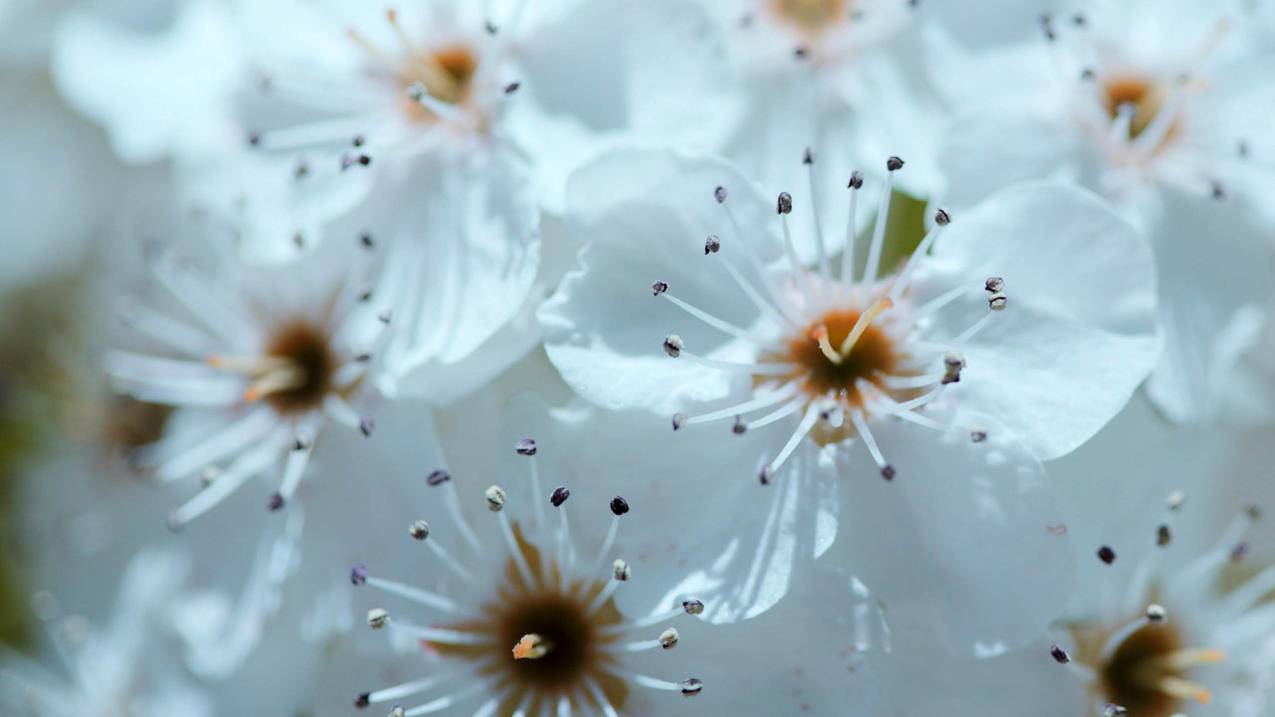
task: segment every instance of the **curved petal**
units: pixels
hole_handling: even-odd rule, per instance
[[[1047,113],[1020,106],[1003,103],[997,108],[981,106],[958,113],[945,133],[938,150],[938,165],[947,185],[941,202],[957,211],[974,205],[1000,189],[1017,182],[1078,173],[1082,139],[1080,135],[1055,119],[1063,109]]]
[[[1228,384],[1244,354],[1256,342],[1264,325],[1264,310],[1271,298],[1267,247],[1257,240],[1258,229],[1234,205],[1174,192],[1165,203],[1166,215],[1154,230],[1159,268],[1161,313],[1166,337],[1166,349],[1148,383],[1148,393],[1164,413],[1174,421],[1195,423],[1215,420],[1226,415],[1224,396],[1233,393]]]
[[[881,598],[893,634],[927,635],[949,651],[987,656],[1025,643],[1041,633],[1069,599],[1074,566],[1068,538],[1050,527],[1061,523],[1054,495],[1039,461],[1010,432],[983,418],[988,440],[975,444],[964,431],[953,430],[937,435],[929,428],[893,420],[877,422],[872,429],[879,446],[898,471],[892,481],[881,480],[862,451],[852,463],[843,511],[841,536],[833,552]]]
[[[525,193],[525,176],[515,164],[492,157],[490,162],[452,172],[440,167],[421,166],[393,180],[396,188],[387,196],[380,191],[342,223],[337,231],[351,237],[365,231],[386,241],[388,275],[384,292],[390,302],[392,335],[386,353],[387,377],[384,390],[399,390],[443,400],[454,396],[461,383],[477,385],[519,357],[529,346],[522,327],[515,327],[514,340],[493,349],[504,353],[497,361],[471,360],[480,347],[509,329],[509,323],[526,310],[539,264],[539,229],[534,200]],[[406,191],[425,190],[421,199],[402,204]],[[438,377],[451,375],[446,388]]]
[[[1060,183],[1027,183],[997,194],[966,214],[957,214],[930,259],[934,289],[965,284],[975,291],[988,276],[1004,277],[1009,306],[961,348],[968,365],[960,383],[949,387],[948,395],[970,410],[997,417],[1045,461],[1067,454],[1093,435],[1121,409],[1158,360],[1162,342],[1156,314],[1156,279],[1154,261],[1147,241],[1107,205],[1088,192]],[[987,303],[971,299],[963,312],[953,310],[944,321],[953,336],[987,314]]]
[[[231,116],[231,93],[244,72],[231,22],[219,2],[193,2],[184,4],[168,35],[153,36],[112,26],[88,13],[71,14],[58,30],[51,62],[52,76],[70,104],[107,127],[114,150],[125,162],[147,162],[185,151],[203,155],[231,145],[241,137]]]
[[[546,207],[555,214],[564,210],[566,183],[572,171],[607,143],[620,139],[685,149],[707,149],[720,145],[743,110],[726,77],[721,39],[702,12],[694,4],[675,0],[653,0],[637,4],[614,0],[574,2],[570,12],[548,11],[541,5],[528,8],[525,22],[532,26],[518,41],[523,48],[520,67],[525,81],[520,100],[510,106],[505,123],[513,137],[535,160],[536,183],[543,188]]]
[[[674,332],[685,340],[687,350],[723,358],[740,358],[748,348],[651,295],[652,281],[668,282],[671,294],[742,328],[755,323],[759,313],[717,261],[739,262],[739,244],[714,196],[714,187],[726,186],[731,205],[753,249],[766,260],[777,254],[774,237],[763,229],[769,219],[748,181],[725,163],[672,152],[616,151],[579,170],[571,180],[568,217],[569,231],[589,239],[580,256],[581,268],[567,275],[556,293],[539,311],[548,355],[570,386],[587,399],[611,409],[645,409],[670,415],[690,402],[724,398],[730,387],[729,374],[666,356],[660,347],[665,337]],[[722,251],[709,257],[704,254],[705,237],[712,232],[722,235]]]

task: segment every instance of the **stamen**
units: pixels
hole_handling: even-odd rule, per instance
[[[777,212],[780,218],[786,256],[790,265],[794,280],[803,298],[805,306],[809,307],[813,305],[812,292],[809,277],[804,267],[799,260],[791,234],[788,217],[792,210],[792,196],[786,192],[782,192],[779,196],[777,202]]]
[[[631,676],[635,683],[641,686],[657,690],[674,691],[680,691],[687,696],[698,695],[702,690],[703,685],[702,681],[696,678],[689,678],[680,682],[673,682],[662,680],[639,674]]]
[[[170,514],[168,521],[169,529],[176,529],[188,523],[217,505],[251,477],[256,475],[273,461],[278,451],[278,441],[267,438],[254,450],[241,456],[209,485]]]
[[[665,340],[665,350],[670,356],[686,358],[692,362],[708,367],[724,371],[741,372],[761,376],[785,376],[796,372],[798,368],[795,364],[785,362],[763,363],[739,363],[707,358],[692,353],[682,348],[680,337],[672,336]],[[672,338],[677,340],[671,343]]]
[[[443,710],[476,694],[490,689],[490,681],[480,680],[471,686],[450,695],[445,696],[414,708],[404,713],[404,717],[418,717]]]
[[[857,342],[872,322],[884,312],[893,306],[893,299],[886,297],[876,302],[859,316],[854,326],[839,348],[839,353],[843,356],[849,356]]]
[[[709,422],[732,417],[755,410],[769,407],[794,395],[798,390],[798,386],[794,383],[787,383],[781,388],[736,405],[698,415],[685,418],[681,423],[685,425],[691,425]]]
[[[779,326],[787,325],[791,328],[797,328],[798,322],[783,305],[776,306],[770,303],[761,294],[740,272],[730,261],[723,261],[723,265],[736,283],[758,309],[763,313],[774,323]]]
[[[362,420],[360,416],[346,400],[335,394],[328,394],[324,397],[322,406],[325,415],[334,421],[351,429],[359,428]]]
[[[832,274],[831,265],[827,256],[824,241],[824,236],[821,221],[817,191],[817,184],[814,169],[814,158],[810,148],[806,148],[803,158],[803,162],[807,169],[807,180],[811,199],[810,204],[814,223],[817,253],[821,274],[825,278],[830,278]]]
[[[813,428],[819,417],[819,410],[812,404],[807,410],[801,421],[777,456],[766,466],[766,470],[773,476],[792,454]]]
[[[880,470],[882,477],[888,480],[892,480],[896,474],[894,467],[885,460],[873,436],[861,410],[854,408],[849,414],[853,424]],[[905,410],[896,407],[896,411]]]
[[[944,378],[946,374],[928,374],[913,376],[900,376],[877,374],[886,388],[893,389],[912,389],[925,387],[937,384]]]
[[[880,200],[871,243],[864,273],[863,284],[869,285],[875,282],[880,270],[880,260],[893,190],[893,173],[903,167],[903,161],[897,157],[890,157],[887,161],[887,181]]]
[[[780,300],[780,294],[770,274],[765,268],[747,240],[746,235],[726,200],[726,190],[720,186],[715,189],[714,195],[727,217],[737,238],[739,243],[743,248],[743,254],[757,276],[761,278],[764,287],[773,305],[783,311],[786,303]],[[788,316],[789,321],[793,321],[792,317]]]
[[[394,594],[414,602],[443,612],[456,613],[460,608],[452,601],[446,597],[438,594],[401,583],[370,576],[365,576],[366,584],[389,593]]]
[[[986,314],[954,339],[952,343],[958,346],[966,343],[986,326],[992,319],[994,315],[994,311]]]
[[[291,499],[303,476],[311,454],[310,444],[298,438],[294,445],[294,449],[290,451],[285,465],[284,474],[279,491],[280,496],[284,502]]]
[[[239,419],[190,448],[168,458],[156,466],[155,475],[163,481],[167,482],[186,477],[193,472],[240,451],[261,440],[275,423],[275,419],[268,408],[255,408]]]
[[[489,642],[488,638],[479,634],[449,629],[423,626],[397,621],[387,623],[391,629],[409,635],[414,639],[423,640],[433,643],[448,645],[474,645],[485,644]]]
[[[848,286],[853,285],[853,272],[857,217],[857,208],[859,192],[863,184],[863,175],[857,170],[852,172],[850,179],[847,186],[851,190],[844,247],[840,270],[840,282]]]
[[[537,584],[533,579],[531,570],[513,532],[511,524],[507,516],[503,511],[504,499],[504,491],[498,486],[491,486],[488,490],[487,498],[489,508],[498,513],[498,517],[502,534],[509,552],[525,584],[529,589]],[[495,507],[498,503],[500,507]]]
[[[359,695],[355,705],[360,707],[398,699],[425,691],[437,684],[444,678],[440,674],[411,681],[394,686]]]
[[[612,577],[598,594],[591,602],[586,609],[586,614],[592,614],[602,607],[606,602],[614,593],[623,580],[616,577]]]
[[[586,575],[591,576],[595,576],[598,572],[603,560],[613,547],[618,532],[620,517],[623,513],[618,512],[612,509],[613,517],[606,536],[590,569]],[[625,512],[627,512],[627,504],[625,504]],[[586,591],[589,585],[586,581]]]
[[[535,457],[537,453],[536,442],[532,439],[526,438],[520,440],[515,447],[515,452],[519,455],[528,457],[529,470],[532,487],[532,494],[538,496],[542,494],[537,464]],[[545,525],[544,512],[542,502],[533,499],[535,523],[537,527]]]
[[[758,429],[776,422],[794,413],[806,404],[806,399],[803,397],[798,397],[772,412],[749,423],[749,427],[753,429]]]
[[[575,551],[570,535],[569,523],[566,510],[558,510],[560,527],[558,538],[559,543],[558,548],[559,563],[565,567],[562,571],[562,580],[564,587],[568,579],[567,576],[573,571],[575,559]],[[551,504],[557,508],[561,508],[570,495],[570,491],[564,486],[558,486],[551,495]]]
[[[895,282],[890,292],[889,297],[896,302],[906,289],[920,257],[926,255],[931,247],[937,239],[940,233],[951,221],[950,213],[941,208],[936,211],[934,218],[936,226],[923,239],[916,247]]]
[[[666,290],[659,294],[673,303],[687,313],[706,324],[723,332],[734,336],[742,340],[763,346],[765,342],[751,335],[747,330],[725,321],[671,294]]]

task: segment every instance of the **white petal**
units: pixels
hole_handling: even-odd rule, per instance
[[[1023,184],[999,193],[955,220],[935,246],[933,288],[967,285],[976,290],[988,276],[1003,276],[1009,305],[962,349],[968,362],[960,383],[949,387],[949,394],[959,405],[997,417],[1045,460],[1061,456],[1083,443],[1121,409],[1158,359],[1162,344],[1156,317],[1156,276],[1148,242],[1110,208],[1089,193],[1057,182]],[[968,301],[958,319],[954,308],[944,321],[952,336],[988,313],[986,295]]]
[[[759,314],[718,263],[728,259],[744,272],[748,268],[739,255],[744,251],[713,195],[716,186],[726,186],[729,203],[748,235],[745,239],[766,261],[778,253],[775,236],[767,230],[774,215],[733,168],[719,162],[677,154],[617,150],[580,170],[571,180],[568,219],[570,231],[589,240],[580,255],[581,269],[571,273],[539,313],[548,354],[567,382],[581,395],[610,409],[641,408],[671,415],[689,402],[724,398],[730,383],[728,374],[667,357],[660,347],[668,333],[681,334],[689,351],[726,358],[741,358],[747,349],[651,294],[652,282],[667,281],[673,294],[738,326],[751,326]],[[704,242],[709,233],[721,234],[721,252],[705,257]]]
[[[991,654],[1031,641],[1053,619],[1069,598],[1074,569],[1068,538],[1049,528],[1062,522],[1041,463],[1009,431],[983,420],[990,437],[983,443],[971,442],[968,432],[959,429],[940,434],[928,428],[890,419],[872,422],[873,433],[884,456],[897,469],[893,481],[884,481],[864,451],[851,464],[843,507],[842,532],[834,553],[882,599],[893,633],[928,634],[937,645],[954,653]]]
[[[1271,288],[1267,266],[1268,247],[1258,239],[1258,230],[1234,204],[1172,193],[1166,203],[1166,216],[1154,230],[1160,279],[1161,312],[1166,338],[1165,352],[1149,382],[1148,393],[1172,420],[1188,422],[1212,421],[1227,415],[1222,396],[1232,392],[1228,385],[1245,351],[1252,347],[1264,325],[1264,310],[1270,300]]]
[[[51,69],[58,86],[73,106],[107,126],[116,154],[130,162],[148,162],[182,150],[207,154],[210,147],[220,148],[237,139],[230,113],[230,94],[243,69],[228,17],[218,2],[185,3],[169,35],[149,36],[112,26],[88,13],[70,15],[59,29]]]

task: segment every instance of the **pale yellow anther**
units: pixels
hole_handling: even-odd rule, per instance
[[[550,646],[537,634],[531,633],[523,636],[515,645],[512,650],[514,659],[538,659],[546,655],[550,651]]]
[[[828,336],[828,332],[826,326],[820,325],[811,330],[811,337],[815,339],[822,353],[834,364],[840,364],[843,358],[832,346]]]

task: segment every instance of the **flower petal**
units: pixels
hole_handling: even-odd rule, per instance
[[[960,348],[968,362],[960,383],[949,387],[949,396],[968,409],[997,417],[1045,460],[1064,455],[1092,436],[1125,405],[1158,359],[1162,343],[1156,316],[1156,278],[1153,258],[1146,240],[1102,201],[1086,191],[1056,182],[1028,183],[998,193],[966,214],[956,216],[946,234],[937,242],[933,258],[933,289],[966,284],[976,291],[987,276],[1003,276],[1009,304],[986,328]],[[952,328],[958,331],[985,316],[988,305],[981,299],[972,302]]]
[[[966,431],[954,430],[938,435],[928,428],[893,420],[875,422],[872,429],[879,447],[897,471],[893,481],[883,481],[863,450],[852,459],[843,508],[841,537],[833,552],[882,599],[893,633],[927,634],[950,652],[989,655],[1026,643],[1047,626],[1069,599],[1074,567],[1068,539],[1050,527],[1060,523],[1055,498],[1039,461],[1011,432],[984,418],[981,424],[989,431],[986,441],[974,444]]]
[[[729,374],[667,357],[659,347],[670,332],[682,336],[689,351],[723,358],[738,357],[746,353],[740,342],[702,324],[661,299],[652,298],[652,281],[668,282],[672,294],[737,326],[749,327],[759,314],[718,263],[727,259],[746,270],[738,255],[744,251],[713,196],[715,186],[727,187],[729,203],[748,235],[745,239],[765,262],[777,254],[776,240],[765,228],[770,219],[748,181],[725,163],[674,153],[627,150],[613,152],[575,173],[569,189],[568,231],[590,238],[580,255],[581,268],[565,277],[557,293],[539,311],[548,355],[565,379],[581,395],[609,409],[644,409],[670,415],[690,402],[723,398],[730,389]],[[708,233],[721,233],[722,250],[706,257],[703,244]]]

